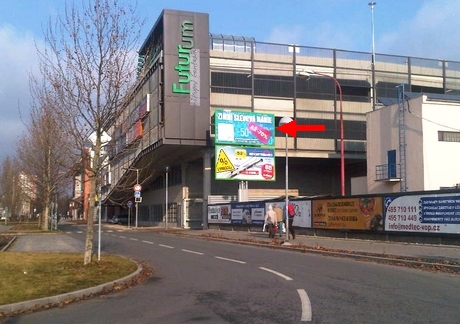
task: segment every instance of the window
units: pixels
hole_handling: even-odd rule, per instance
[[[460,142],[460,132],[454,132],[438,131],[438,141],[453,142]]]

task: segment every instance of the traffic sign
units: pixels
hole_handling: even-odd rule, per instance
[[[127,204],[128,208],[132,208],[133,204],[133,201],[128,201]]]
[[[134,197],[137,198],[141,197],[141,192],[139,191],[135,191],[134,193]]]
[[[142,186],[139,184],[135,184],[133,189],[135,190],[133,191],[141,191],[142,190]]]

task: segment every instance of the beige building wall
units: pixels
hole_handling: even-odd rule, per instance
[[[405,117],[406,167],[406,191],[438,190],[443,187],[451,187],[460,181],[460,142],[452,142],[438,141],[438,131],[447,131],[460,132],[460,104],[452,102],[430,101],[425,94],[405,102]],[[397,192],[401,192],[401,184],[398,179],[377,181],[376,166],[388,164],[387,151],[396,150],[396,163],[400,165],[400,137],[398,105],[391,105],[367,114],[367,180],[368,192],[372,194]]]

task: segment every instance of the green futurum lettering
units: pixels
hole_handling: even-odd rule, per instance
[[[190,50],[194,47],[193,34],[194,29],[193,22],[188,20],[184,20],[181,24],[181,29],[182,43],[177,46],[178,52],[178,63],[174,68],[178,73],[178,83],[180,84],[174,83],[172,85],[172,92],[175,93],[186,94],[190,94],[190,89],[183,86],[190,84]]]

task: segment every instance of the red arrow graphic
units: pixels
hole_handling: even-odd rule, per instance
[[[293,137],[296,137],[298,131],[318,132],[322,132],[326,130],[325,125],[319,124],[301,125],[297,125],[296,120],[294,120],[277,128],[278,130],[287,134]]]

